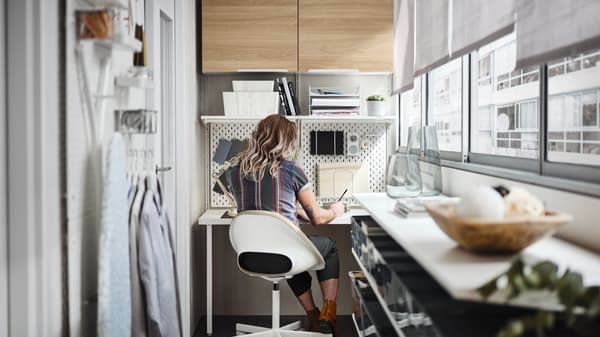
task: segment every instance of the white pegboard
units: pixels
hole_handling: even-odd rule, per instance
[[[304,169],[309,180],[315,185],[317,181],[316,177],[317,164],[326,163],[364,163],[369,165],[369,188],[371,192],[385,192],[384,178],[388,153],[387,144],[388,124],[384,123],[348,122],[341,123],[309,121],[297,121],[300,131],[300,149],[297,161]],[[337,155],[310,155],[310,134],[312,130],[319,131],[344,131],[344,145],[347,145],[349,132],[359,133],[360,143],[365,140],[366,149],[361,146],[359,154],[355,156]],[[210,159],[214,154],[220,139],[243,139],[249,137],[257,122],[232,122],[228,123],[210,123]],[[210,207],[229,207],[229,202],[224,196],[211,191],[210,200]],[[210,168],[211,176],[219,170],[219,165],[211,161]],[[325,198],[316,198],[322,203],[328,203],[336,200]],[[350,196],[343,198],[352,205],[356,205]],[[214,182],[211,178],[211,189]]]

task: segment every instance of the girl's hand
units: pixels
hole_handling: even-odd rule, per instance
[[[334,215],[336,218],[344,214],[345,212],[346,207],[345,207],[344,203],[340,202],[336,202],[330,206],[330,209],[333,210],[334,214]]]

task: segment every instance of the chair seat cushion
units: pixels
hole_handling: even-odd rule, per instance
[[[292,261],[286,256],[282,254],[258,252],[244,252],[238,255],[238,263],[241,268],[246,271],[252,273],[279,275],[283,275],[292,269]]]

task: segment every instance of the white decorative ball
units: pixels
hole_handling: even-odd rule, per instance
[[[540,216],[544,214],[544,205],[542,201],[523,188],[517,187],[512,187],[509,194],[505,196],[506,217],[533,216]]]
[[[462,197],[461,198],[456,207],[456,216],[460,218],[478,218],[492,220],[499,220],[503,218],[505,213],[505,204],[504,200],[500,194],[490,186],[480,185],[471,192]]]

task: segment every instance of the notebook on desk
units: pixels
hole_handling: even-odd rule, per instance
[[[347,197],[353,193],[364,192],[369,192],[369,169],[367,164],[361,163],[333,163],[329,164],[317,164],[317,189],[319,197],[328,198],[337,198],[348,188]]]

